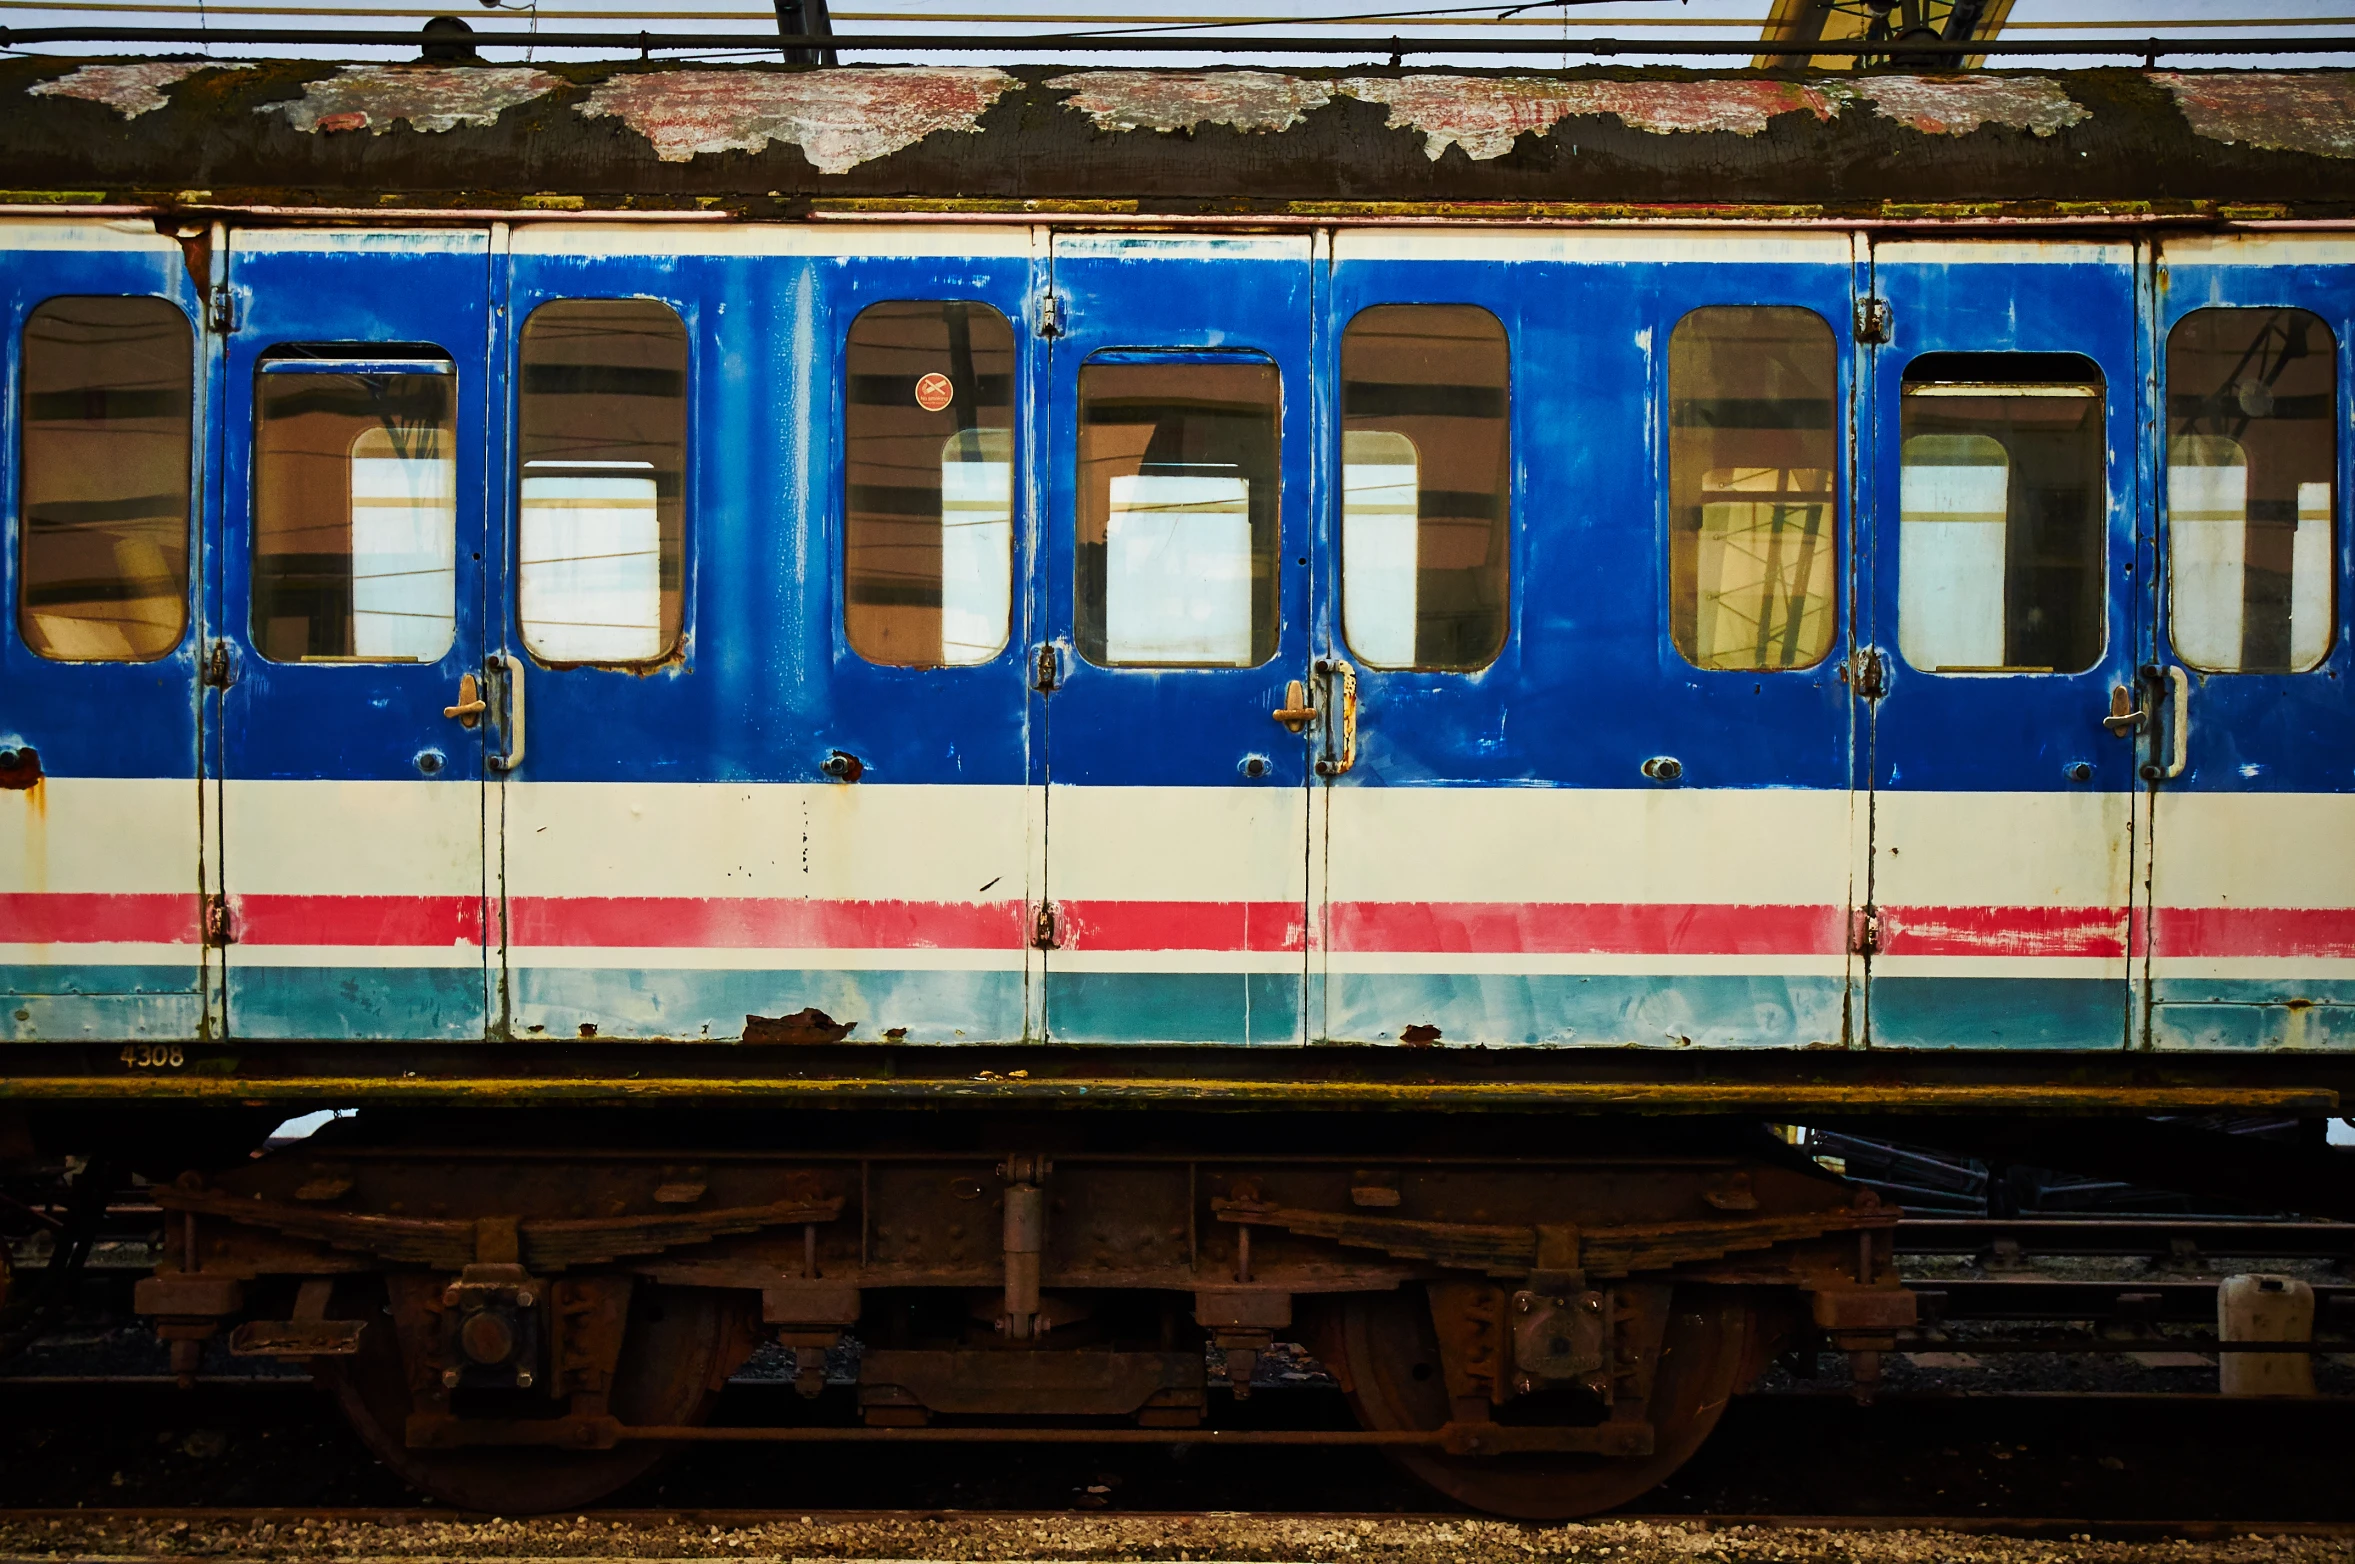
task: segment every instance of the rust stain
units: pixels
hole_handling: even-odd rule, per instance
[[[855,1023],[837,1023],[826,1013],[814,1007],[807,1007],[800,1011],[780,1018],[747,1015],[745,1019],[744,1042],[758,1044],[828,1044],[840,1041],[852,1031]]]
[[[528,102],[564,85],[562,79],[534,68],[353,65],[326,79],[306,83],[302,99],[265,105],[254,112],[283,114],[293,128],[311,134],[366,128],[378,136],[403,121],[419,132],[444,133],[462,125],[490,127],[506,109]]]
[[[1425,155],[1435,161],[1454,145],[1476,162],[1504,156],[1524,131],[1543,135],[1566,118],[1614,115],[1631,128],[1653,133],[1727,132],[1746,137],[1763,133],[1774,116],[1805,111],[1826,122],[1839,112],[1837,97],[1820,85],[1772,80],[1559,80],[1434,75],[1402,78],[1347,78],[1334,85],[1348,95],[1389,108],[1393,125],[1423,131]]]
[[[2213,141],[2338,158],[2355,158],[2355,75],[2340,72],[2294,73],[2252,71],[2208,74],[2153,72],[2148,79],[2168,89],[2196,135]]]
[[[2094,117],[2091,111],[2074,101],[2059,83],[2046,77],[1951,76],[1877,77],[1855,83],[1821,84],[1827,94],[1849,95],[1870,102],[1881,116],[1930,135],[1966,135],[1989,123],[2045,137]]]
[[[27,88],[28,95],[73,97],[111,106],[128,121],[169,106],[163,91],[193,74],[208,69],[251,69],[250,64],[184,60],[82,65],[71,74]]]
[[[1180,132],[1206,124],[1225,125],[1240,131],[1283,131],[1301,123],[1307,114],[1331,101],[1334,84],[1265,71],[1229,71],[1097,70],[1054,78],[1045,84],[1050,90],[1070,92],[1069,105],[1086,113],[1100,130]]]
[[[892,69],[844,69],[786,74],[725,70],[620,75],[596,88],[578,110],[584,118],[617,117],[648,140],[663,162],[685,162],[705,153],[761,152],[774,141],[794,145],[820,174],[838,174],[916,144],[938,131],[976,132],[979,118],[1006,92],[1020,85],[1016,78],[994,67],[931,67]]]
[[[37,750],[30,746],[22,746],[11,749],[0,750],[0,790],[36,790],[44,775]]]

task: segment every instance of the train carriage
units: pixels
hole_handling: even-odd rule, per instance
[[[1778,76],[15,63],[0,68],[0,126],[23,155],[1,224],[11,634],[0,638],[6,1026],[0,1151],[151,1180],[167,1233],[140,1302],[190,1374],[211,1350],[308,1361],[395,1471],[449,1500],[506,1509],[585,1504],[699,1436],[717,1385],[764,1338],[789,1350],[812,1397],[855,1341],[856,1406],[815,1410],[886,1442],[1000,1425],[1199,1438],[1278,1343],[1304,1342],[1352,1395],[1367,1439],[1463,1501],[1519,1516],[1583,1514],[1658,1482],[1777,1350],[1845,1350],[1863,1384],[1916,1315],[1889,1257],[1894,1210],[1766,1131],[1891,1117],[1933,1144],[2027,1146],[2335,1214],[2355,1197],[2321,1149],[2260,1158],[2196,1127],[2204,1112],[2336,1113],[2355,1033],[2347,495],[2355,85],[2340,72]],[[304,1141],[261,1139],[310,1108],[359,1109]]]

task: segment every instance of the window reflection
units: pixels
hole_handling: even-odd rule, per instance
[[[1078,639],[1082,655],[1099,664],[1149,666],[1253,666],[1274,655],[1277,636],[1278,447],[1279,377],[1275,365],[1255,356],[1170,354],[1093,359],[1079,370]]]
[[[295,349],[263,359],[258,377],[252,572],[252,636],[261,655],[273,661],[434,662],[446,654],[454,639],[456,567],[455,373],[449,360],[409,349],[375,358],[364,348],[341,354]]]
[[[1014,547],[1013,462],[1014,340],[1009,322],[988,305],[961,301],[912,301],[872,304],[853,321],[846,344],[845,471],[845,623],[852,650],[873,663],[923,666],[988,663],[1010,637]]]
[[[1810,310],[1776,306],[1697,309],[1678,323],[1670,342],[1671,625],[1680,653],[1701,668],[1753,670],[1811,667],[1828,653],[1835,627],[1837,470],[1839,462],[1836,343],[1829,326]]]
[[[30,312],[23,331],[18,621],[26,645],[45,658],[86,661],[142,661],[163,657],[179,644],[186,623],[194,344],[188,318],[168,300],[136,297],[72,297],[46,300]]]
[[[658,660],[677,644],[681,621],[688,336],[675,312],[656,301],[568,299],[541,304],[525,323],[520,345],[518,532],[518,617],[525,645],[541,661],[563,664],[625,664]]]
[[[1509,559],[1509,362],[1505,329],[1488,311],[1468,306],[1403,305],[1368,308],[1352,319],[1343,341],[1342,605],[1346,638],[1361,661],[1381,668],[1472,669],[1493,661],[1506,637]]]
[[[2170,333],[2167,357],[2168,470],[2167,503],[2171,633],[2178,656],[2193,666],[2211,672],[2304,671],[2322,663],[2335,637],[2334,479],[2336,468],[2335,341],[2321,319],[2303,310],[2217,308],[2189,313]]]
[[[2079,672],[2096,663],[2107,639],[2103,565],[2105,549],[2104,389],[2097,366],[2076,354],[1924,354],[1906,368],[1902,400],[1899,511],[1899,646],[1909,665],[1931,672]]]

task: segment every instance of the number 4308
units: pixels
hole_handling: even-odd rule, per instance
[[[177,1068],[185,1065],[186,1059],[182,1045],[176,1043],[151,1045],[129,1044],[123,1047],[119,1056],[122,1063],[133,1068]]]

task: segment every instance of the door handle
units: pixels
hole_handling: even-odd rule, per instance
[[[1318,714],[1316,707],[1309,702],[1307,688],[1303,681],[1293,680],[1288,683],[1285,696],[1285,704],[1271,713],[1272,717],[1296,735],[1304,731]]]
[[[2155,758],[2141,766],[2141,776],[2147,781],[2171,780],[2180,777],[2187,770],[2189,742],[2189,680],[2185,668],[2173,664],[2162,670],[2153,664],[2142,668],[2142,680],[2155,687],[2164,686],[2168,697],[2167,758],[2164,764]]]
[[[2171,665],[2165,670],[2172,697],[2170,744],[2170,756],[2164,774],[2169,779],[2180,777],[2187,768],[2189,728],[2189,684],[2187,672],[2180,666]]]
[[[2149,714],[2147,708],[2134,706],[2133,691],[2122,685],[2113,688],[2109,714],[2101,719],[2102,725],[2115,736],[2123,737],[2140,729]]]
[[[443,708],[443,716],[455,719],[468,729],[477,728],[482,714],[487,710],[487,704],[481,697],[479,684],[474,673],[462,674],[460,679],[457,703]]]
[[[1319,759],[1315,768],[1318,775],[1329,778],[1345,774],[1354,767],[1358,754],[1358,685],[1354,667],[1344,659],[1328,658],[1317,661],[1316,670],[1327,682],[1327,706],[1338,714],[1338,728],[1330,735],[1339,752]],[[1336,682],[1340,688],[1337,700],[1331,693]]]
[[[511,653],[497,653],[486,659],[486,666],[498,668],[504,693],[504,724],[506,741],[503,753],[489,758],[490,767],[501,772],[512,772],[524,759],[526,742],[525,665],[522,659]]]

